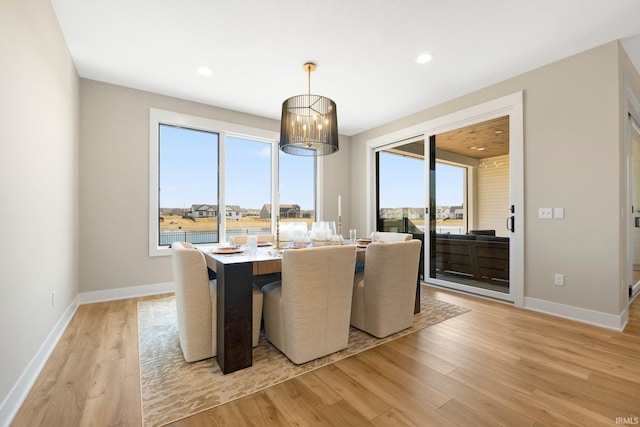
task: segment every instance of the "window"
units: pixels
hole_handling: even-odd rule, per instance
[[[184,241],[192,243],[211,243],[218,242],[218,168],[219,134],[211,132],[196,130],[164,124],[160,124],[158,141],[159,149],[159,225],[158,246],[168,246],[177,241]]]
[[[316,158],[278,154],[278,133],[270,131],[151,108],[150,115],[149,256],[170,255],[170,244],[178,240],[199,244],[228,241],[230,235],[242,233],[271,233],[275,231],[275,217],[271,211],[280,196],[282,221],[303,221],[310,223],[315,219],[316,181]]]
[[[272,182],[271,178],[272,160],[272,143],[228,136],[226,140],[225,176],[227,205],[225,230],[227,238],[232,235],[241,234],[271,234],[271,217],[269,208],[272,198]]]
[[[401,232],[424,232],[424,200],[425,196],[424,185],[424,164],[423,155],[412,154],[415,145],[420,145],[421,141],[413,142],[378,152],[378,216],[376,229],[380,231]]]
[[[312,156],[300,156],[290,155],[279,151],[279,190],[280,216],[282,222],[306,222],[309,230],[316,217],[315,211],[316,163],[316,159]]]
[[[436,161],[436,233],[463,234],[467,233],[467,209],[466,184],[467,168],[463,167]]]

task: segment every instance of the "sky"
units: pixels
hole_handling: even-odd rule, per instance
[[[384,152],[380,152],[380,207],[424,207],[425,181],[425,165],[423,160]],[[463,187],[464,169],[436,162],[436,206],[446,206],[463,205]]]
[[[218,153],[218,135],[214,133],[191,130],[162,125],[160,129],[161,152],[160,157],[160,207],[190,208],[192,204],[218,204],[218,179],[217,175]],[[251,209],[260,209],[271,199],[271,144],[234,137],[227,137],[226,150],[226,204]],[[298,204],[304,210],[313,210],[314,159],[310,157],[296,156],[280,153],[280,204]]]
[[[160,207],[189,209],[192,204],[218,204],[217,166],[218,162],[218,134],[162,125],[160,131]],[[227,136],[226,153],[227,205],[237,205],[246,209],[261,209],[264,204],[270,202],[271,177],[270,173],[271,153],[271,144]],[[381,207],[419,207],[424,205],[424,163],[419,160],[381,152]],[[280,204],[299,204],[302,210],[313,210],[314,157],[288,155],[279,151],[280,171],[280,183],[279,188]],[[462,169],[438,164],[437,169],[437,205],[462,205]]]

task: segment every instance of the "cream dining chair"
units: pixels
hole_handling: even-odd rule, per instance
[[[176,300],[177,319],[179,334],[179,341],[186,362],[192,362],[216,356],[217,352],[216,343],[216,305],[217,299],[216,280],[209,280],[204,254],[187,242],[174,242],[172,246],[172,261]],[[253,324],[252,343],[254,347],[258,345],[262,313],[263,295],[254,285],[253,290],[253,311],[252,316]]]
[[[264,295],[264,321],[266,338],[293,362],[299,364],[333,353],[347,347],[350,327],[349,323],[356,254],[356,248],[353,244],[343,246],[330,246],[290,250],[284,252],[282,260],[282,280],[268,284],[262,288]]]
[[[388,242],[386,243],[394,242],[412,240],[412,235],[408,233],[388,232],[378,232],[379,242]],[[373,231],[371,236],[377,232]]]
[[[413,322],[417,280],[421,243],[418,239],[406,241],[386,243],[371,243],[366,247],[364,271],[356,273],[353,285],[353,292],[351,312],[351,325],[372,335],[382,338],[411,326]]]

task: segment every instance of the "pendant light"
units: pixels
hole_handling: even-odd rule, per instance
[[[308,94],[294,96],[284,101],[282,107],[281,128],[279,148],[285,153],[306,156],[320,156],[330,154],[338,151],[338,136],[336,104],[331,99],[317,95],[312,95],[310,86],[311,74],[316,68],[315,63],[305,63],[302,69],[308,73]]]

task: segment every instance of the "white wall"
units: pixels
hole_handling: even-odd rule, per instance
[[[17,386],[21,376],[66,310],[72,305],[78,291],[78,98],[78,78],[49,0],[3,0],[0,4],[0,129],[0,232],[3,242],[0,246],[0,344],[0,402],[6,403],[12,389]],[[0,425],[5,414],[5,404],[0,406]],[[56,294],[54,307],[51,294],[54,290]]]
[[[368,140],[518,91],[524,91],[525,272],[525,297],[532,301],[551,302],[556,309],[567,306],[618,317],[623,310],[620,267],[622,255],[619,250],[619,215],[610,215],[607,205],[617,210],[622,203],[620,196],[620,160],[618,43],[613,42],[552,64],[352,137],[351,164],[352,219],[357,228],[365,228],[365,195],[357,191],[365,185],[364,159]],[[538,207],[565,207],[566,219],[549,221],[537,220]],[[565,287],[558,287],[553,284],[554,273],[565,273]]]

